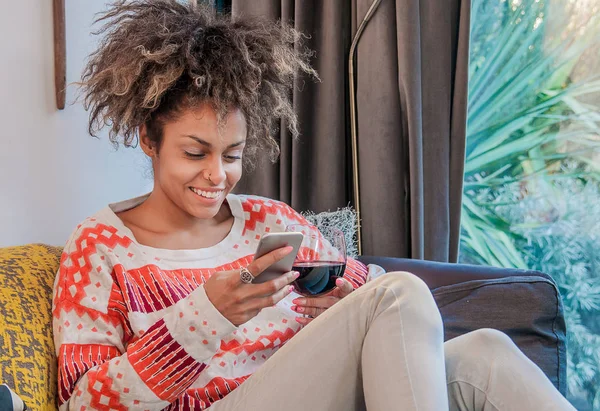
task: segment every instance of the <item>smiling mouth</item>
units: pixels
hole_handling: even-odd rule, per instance
[[[224,191],[225,190],[215,191],[206,191],[191,187],[190,186],[190,190],[199,196],[208,199],[216,199],[222,195]]]

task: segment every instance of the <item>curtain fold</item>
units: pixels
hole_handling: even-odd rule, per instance
[[[466,126],[470,2],[466,0],[383,0],[365,29],[358,45],[356,59],[356,91],[363,254],[419,258],[441,261],[456,261],[458,256]],[[310,36],[306,45],[317,53],[312,62],[321,77],[321,83],[298,77],[294,88],[293,103],[299,117],[301,137],[293,142],[282,124],[280,135],[281,159],[274,166],[263,160],[253,173],[245,175],[239,187],[240,191],[281,199],[299,210],[321,211],[341,207],[353,202],[349,128],[347,59],[352,38],[373,0],[251,0],[232,0],[232,16],[253,15],[290,22],[298,30]]]
[[[300,2],[289,0],[260,0],[256,1],[232,1],[232,16],[260,16],[284,21],[310,37],[305,40],[306,46],[316,52],[311,63],[320,75],[321,82],[302,77],[296,79],[293,92],[293,105],[298,116],[301,136],[293,142],[283,123],[280,129],[280,142],[281,154],[280,161],[273,166],[266,159],[250,174],[245,174],[237,191],[262,195],[283,200],[298,210],[312,210],[316,212],[348,205],[351,197],[347,183],[350,177],[346,156],[347,144],[347,115],[345,106],[347,83],[345,64],[349,38],[348,33],[349,12],[344,12],[344,0],[307,0]]]

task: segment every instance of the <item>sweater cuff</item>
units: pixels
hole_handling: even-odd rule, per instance
[[[204,290],[204,286],[200,286],[187,297],[177,303],[174,310],[164,319],[170,333],[192,358],[199,362],[207,362],[218,351],[222,339],[238,328],[219,312],[209,299]]]
[[[386,272],[381,266],[373,264],[370,264],[367,266],[368,268],[367,282],[373,281],[382,275],[386,273]]]

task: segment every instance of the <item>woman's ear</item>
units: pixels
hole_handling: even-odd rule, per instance
[[[151,159],[155,158],[157,154],[156,145],[147,134],[147,128],[145,124],[144,124],[139,127],[139,134],[140,144],[142,149],[144,153],[150,157]]]

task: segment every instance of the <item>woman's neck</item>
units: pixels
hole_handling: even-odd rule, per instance
[[[202,231],[220,224],[232,215],[227,203],[225,201],[218,212],[214,217],[205,219],[196,217],[190,214],[176,204],[161,190],[154,189],[144,203],[140,204],[141,211],[145,213],[155,227],[160,228],[163,232],[192,231]]]
[[[224,239],[231,230],[234,220],[232,213],[227,202],[223,202],[220,211],[211,219],[201,219],[188,214],[174,203],[159,190],[154,190],[145,201],[135,208],[119,213],[119,217],[132,232],[139,243],[153,247],[169,249],[193,249],[209,247],[218,243]]]

